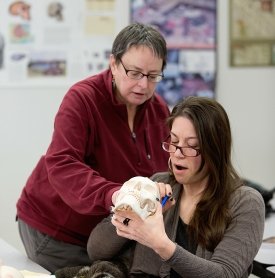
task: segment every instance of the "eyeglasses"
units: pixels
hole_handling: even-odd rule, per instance
[[[130,78],[134,80],[139,80],[143,78],[145,76],[147,77],[148,81],[150,81],[154,83],[160,82],[163,79],[164,75],[162,74],[143,74],[142,72],[134,70],[128,70],[124,65],[120,59],[120,61],[125,71],[126,75]]]
[[[201,154],[199,149],[197,149],[190,147],[181,147],[168,142],[162,142],[162,148],[167,152],[171,153],[175,153],[177,149],[179,149],[182,155],[188,157],[196,157],[200,155]]]

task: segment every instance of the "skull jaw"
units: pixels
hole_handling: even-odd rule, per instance
[[[147,218],[149,216],[154,214],[156,210],[156,206],[155,208],[149,208],[151,207],[147,204],[145,204],[143,208],[140,205],[140,204],[134,196],[130,195],[125,195],[120,201],[116,203],[116,205],[113,209],[114,213],[116,211],[133,211],[143,219]]]

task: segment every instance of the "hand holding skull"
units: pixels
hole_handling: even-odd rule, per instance
[[[158,185],[150,179],[145,177],[138,176],[132,178],[124,183],[117,195],[113,209],[113,212],[120,211],[132,211],[139,215],[143,219],[147,218],[148,216],[152,215],[156,212],[157,204],[160,199],[160,195]]]

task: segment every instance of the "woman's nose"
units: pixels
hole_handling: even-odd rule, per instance
[[[148,86],[148,81],[149,83],[148,78],[147,76],[143,76],[138,82],[138,85],[143,88],[147,88]]]

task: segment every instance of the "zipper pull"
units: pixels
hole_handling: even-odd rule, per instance
[[[136,136],[135,132],[132,132],[132,137],[134,140],[135,141],[136,140]]]

